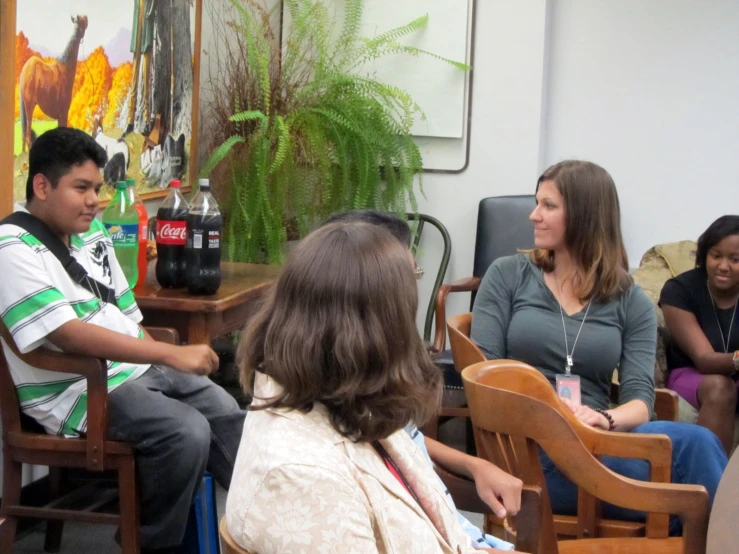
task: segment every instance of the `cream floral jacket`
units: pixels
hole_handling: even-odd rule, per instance
[[[419,499],[420,506],[392,474],[369,443],[354,443],[340,435],[330,425],[326,408],[318,403],[311,412],[276,410],[251,411],[247,417],[227,501],[226,514],[229,531],[237,543],[253,554],[363,554],[367,553],[426,554],[453,554],[477,552],[460,526],[455,513],[449,506],[429,464],[407,434],[402,429],[381,442],[407,480]],[[277,393],[279,385],[264,374],[256,374],[255,397],[267,398]]]

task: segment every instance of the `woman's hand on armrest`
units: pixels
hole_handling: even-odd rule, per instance
[[[613,409],[605,410],[610,414],[614,421],[614,431],[626,432],[640,425],[649,421],[649,410],[646,404],[640,400],[633,400]],[[608,420],[604,415],[585,405],[577,405],[566,399],[561,399],[566,406],[570,409],[577,419],[583,423],[592,427],[606,430],[610,430],[610,424]]]

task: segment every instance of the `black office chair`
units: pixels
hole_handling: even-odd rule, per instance
[[[531,195],[516,195],[484,198],[479,205],[473,271],[473,276],[465,278],[440,286],[436,295],[434,315],[437,327],[446,325],[446,301],[449,294],[456,292],[471,292],[470,312],[471,311],[480,282],[490,265],[498,258],[515,254],[522,249],[532,248],[534,244],[533,224],[528,218],[535,206],[535,197]],[[426,435],[432,438],[437,438],[439,425],[451,417],[469,418],[469,411],[466,405],[461,378],[454,368],[449,351],[445,352],[444,360],[448,355],[451,365],[444,364],[445,372],[445,399],[438,417],[428,423],[423,430]],[[468,420],[466,443],[468,452],[474,452],[474,442]],[[461,396],[451,394],[452,391],[461,391]]]

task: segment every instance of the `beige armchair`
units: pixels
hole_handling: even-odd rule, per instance
[[[639,268],[633,273],[634,280],[645,292],[649,298],[653,301],[657,315],[659,332],[655,368],[655,387],[664,387],[667,375],[666,349],[670,339],[669,334],[666,328],[664,317],[658,303],[662,287],[667,280],[686,271],[695,267],[695,254],[698,244],[694,241],[681,241],[657,245],[649,249],[642,257]],[[678,416],[678,421],[689,423],[697,423],[698,411],[683,399],[679,397]],[[739,418],[738,416],[735,431],[734,447],[739,443]]]

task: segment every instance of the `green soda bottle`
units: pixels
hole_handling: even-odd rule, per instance
[[[116,186],[116,191],[102,215],[102,221],[112,239],[117,260],[122,268],[130,289],[134,288],[138,280],[138,273],[137,260],[139,245],[139,216],[136,209],[127,192],[127,181],[119,181]]]

